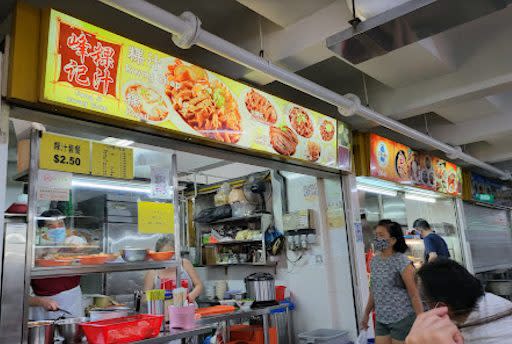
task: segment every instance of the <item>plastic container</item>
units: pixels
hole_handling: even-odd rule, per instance
[[[317,330],[306,332],[299,334],[299,343],[306,344],[314,344],[318,343],[327,344],[347,344],[351,343],[348,332],[346,331],[330,329],[317,329]]]
[[[159,335],[163,316],[159,316],[143,314],[133,316],[85,323],[81,324],[89,344],[115,344],[127,343],[152,338]]]
[[[170,306],[169,311],[170,329],[182,329],[186,330],[193,329],[195,325],[195,309],[196,311],[195,305],[191,305],[182,307],[178,307]]]
[[[286,286],[276,286],[275,289],[276,300],[277,302],[281,302],[285,300],[285,298]]]

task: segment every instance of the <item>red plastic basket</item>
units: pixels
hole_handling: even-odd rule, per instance
[[[163,319],[163,316],[144,314],[85,323],[81,324],[89,344],[102,344],[127,343],[155,337],[159,335],[160,330]]]

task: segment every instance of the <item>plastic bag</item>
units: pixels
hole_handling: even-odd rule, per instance
[[[367,330],[362,330],[359,335],[357,339],[357,340],[356,344],[368,344],[368,335]]]

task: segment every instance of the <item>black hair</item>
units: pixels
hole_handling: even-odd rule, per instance
[[[401,225],[396,222],[392,221],[388,219],[383,219],[378,222],[377,226],[382,226],[387,230],[391,237],[396,239],[396,243],[393,246],[393,250],[397,252],[404,253],[409,249],[405,241]]]
[[[413,224],[413,228],[423,230],[431,230],[431,226],[430,225],[425,219],[419,218],[415,220]]]
[[[419,279],[421,292],[429,303],[443,302],[451,312],[461,315],[468,314],[474,309],[478,301],[484,294],[484,290],[480,281],[457,262],[446,258],[439,257],[433,261],[425,264],[417,271],[417,279]]]
[[[50,218],[53,217],[64,217],[64,215],[60,210],[56,209],[50,209],[41,213],[40,217],[46,217]],[[44,227],[46,224],[47,219],[41,219],[37,221],[38,227]]]

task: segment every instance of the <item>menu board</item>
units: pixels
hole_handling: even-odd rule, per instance
[[[133,166],[133,150],[129,148],[109,145],[97,142],[92,142],[92,169],[91,171],[93,175],[102,176],[113,178],[126,179],[133,179],[134,175]]]
[[[452,163],[437,157],[427,154],[415,151],[409,147],[380,136],[371,133],[370,138],[370,175],[379,178],[432,190],[443,193],[458,196],[462,194],[462,172],[461,168]]]
[[[404,145],[374,134],[371,134],[370,139],[370,147],[371,151],[370,158],[370,172],[371,176],[402,183],[411,183],[411,163],[413,156],[413,151],[408,147]]]
[[[63,136],[47,133],[43,133],[40,146],[39,168],[49,170],[67,172],[87,174],[90,172],[90,141],[67,136]]]
[[[187,135],[197,136],[230,145],[302,160],[333,168],[338,168],[337,121],[332,118],[271,95],[119,36],[97,27],[59,12],[52,10],[50,16],[42,101],[106,115],[135,122],[143,122]]]

